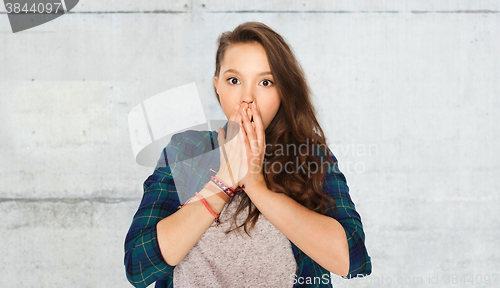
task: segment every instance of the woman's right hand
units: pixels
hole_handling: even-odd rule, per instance
[[[242,127],[239,125],[242,120],[242,108],[248,108],[248,106],[245,102],[243,105],[235,105],[232,113],[229,119],[227,127],[227,137],[223,128],[219,128],[218,138],[220,157],[220,167],[217,174],[214,176],[221,180],[229,186],[234,189],[238,187],[238,183],[246,174],[248,170],[245,152],[243,142]]]

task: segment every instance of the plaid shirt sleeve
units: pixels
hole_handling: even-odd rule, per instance
[[[371,274],[372,268],[371,263],[371,259],[367,252],[364,242],[365,237],[360,216],[355,210],[355,206],[350,197],[346,179],[342,172],[338,168],[338,161],[330,149],[333,161],[335,165],[331,164],[327,166],[328,168],[323,186],[324,192],[335,201],[337,207],[336,211],[332,206],[324,215],[334,218],[341,224],[345,231],[348,241],[350,262],[349,273],[344,279],[348,279],[360,276],[365,276]],[[297,281],[294,286],[296,288],[315,287],[313,288],[326,287],[333,287],[332,279],[330,277],[330,272],[321,266],[291,242],[292,248],[296,257],[299,268],[299,272],[298,277],[303,277],[300,279],[310,279],[310,282],[305,280],[300,283]],[[317,155],[324,156],[323,152],[319,150]]]
[[[158,280],[170,282],[171,283],[164,283],[166,287],[172,286],[172,276],[175,266],[168,265],[162,256],[158,243],[156,225],[161,220],[169,216],[178,210],[180,203],[175,185],[173,179],[171,169],[168,164],[167,155],[178,157],[182,150],[178,148],[178,140],[175,134],[169,144],[163,149],[162,154],[152,175],[147,178],[143,184],[144,192],[139,208],[134,217],[130,228],[127,234],[125,242],[125,253],[124,262],[126,269],[126,275],[129,282],[136,287],[145,287]]]
[[[348,275],[342,278],[347,279],[360,276],[367,276],[372,272],[371,259],[367,252],[365,245],[365,236],[360,216],[357,212],[354,204],[349,194],[349,190],[345,176],[339,169],[337,164],[338,162],[335,156],[330,150],[335,165],[330,165],[328,173],[326,175],[326,193],[335,200],[337,208],[336,213],[327,212],[327,215],[333,217],[341,224],[345,231],[348,240],[350,264]]]

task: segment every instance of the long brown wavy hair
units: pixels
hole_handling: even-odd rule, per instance
[[[324,213],[328,210],[327,201],[331,203],[335,214],[337,208],[334,200],[323,192],[323,185],[326,172],[322,165],[329,164],[336,165],[331,158],[324,134],[316,118],[316,113],[311,101],[309,89],[303,70],[288,45],[282,37],[265,24],[258,22],[247,22],[237,26],[234,30],[222,33],[218,38],[214,76],[219,76],[221,65],[226,50],[231,44],[258,42],[264,47],[281,101],[277,114],[265,131],[266,147],[263,172],[267,187],[272,191],[285,194],[304,206],[316,212]],[[241,201],[236,210],[233,220],[237,226],[237,214],[248,208],[248,216],[244,223],[231,230],[224,232],[227,234],[241,227],[251,237],[247,229],[248,224],[251,230],[257,222],[260,212],[245,193],[240,193]],[[291,147],[295,147],[293,155],[283,152],[285,146],[288,153]],[[320,149],[324,156],[318,158],[313,154]],[[317,173],[310,173],[307,167],[317,167]],[[287,172],[277,171],[276,166],[287,168]],[[214,84],[214,90],[220,104],[220,99]],[[228,205],[232,202],[233,198],[229,198]],[[294,165],[284,166],[287,162]]]

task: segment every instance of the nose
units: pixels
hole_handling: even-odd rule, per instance
[[[254,87],[246,87],[246,89],[244,89],[242,94],[241,97],[241,104],[243,104],[245,103],[249,105],[253,102],[255,101],[254,93],[253,88]]]
[[[245,107],[250,108],[250,105],[255,101],[248,101],[250,102],[246,101],[242,101],[241,105],[247,104],[247,106]]]

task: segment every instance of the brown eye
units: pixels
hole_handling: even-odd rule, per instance
[[[273,82],[267,79],[264,79],[262,82],[265,87],[268,87],[272,85],[273,83]]]
[[[235,85],[238,84],[239,80],[237,79],[238,78],[232,77],[227,79],[230,83],[231,84]]]

